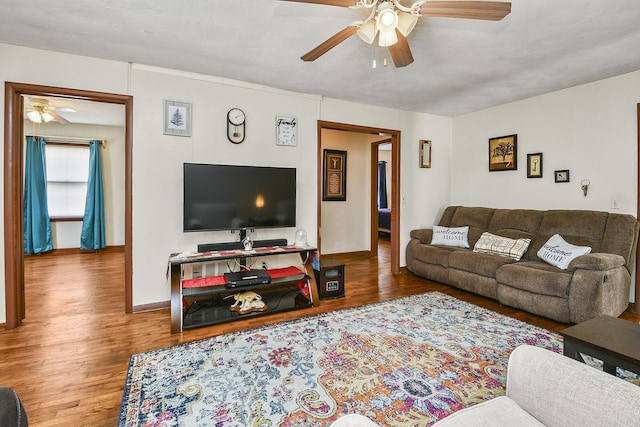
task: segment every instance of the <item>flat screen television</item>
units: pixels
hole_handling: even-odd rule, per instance
[[[236,230],[278,227],[296,227],[296,168],[184,163],[184,179],[183,228],[184,232],[227,230]]]

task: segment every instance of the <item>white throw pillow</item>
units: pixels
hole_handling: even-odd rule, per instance
[[[473,251],[506,257],[519,261],[528,248],[530,243],[531,239],[527,238],[513,239],[495,235],[485,231],[474,246]]]
[[[433,225],[433,234],[431,244],[458,247],[469,248],[468,239],[468,232],[469,228],[468,226],[451,228],[447,227],[437,226]]]
[[[570,262],[579,256],[588,254],[592,251],[590,247],[573,245],[565,241],[559,234],[555,234],[541,247],[537,254],[542,260],[563,270],[567,269]]]

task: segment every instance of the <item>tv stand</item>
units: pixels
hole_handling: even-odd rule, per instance
[[[169,259],[171,290],[171,333],[177,333],[187,329],[233,321],[251,317],[310,307],[314,305],[313,290],[311,284],[311,278],[306,272],[309,255],[318,249],[311,246],[284,246],[259,247],[248,251],[241,249],[229,249],[201,252],[188,255],[172,254]],[[301,259],[300,268],[294,266],[269,270],[272,278],[270,283],[245,286],[238,288],[226,288],[224,276],[214,276],[189,279],[183,276],[184,266],[188,264],[201,264],[221,261],[238,260],[240,264],[246,264],[246,258],[280,256],[288,254],[299,254]],[[266,311],[243,314],[229,309],[234,301],[233,295],[250,290],[259,294],[268,307]]]

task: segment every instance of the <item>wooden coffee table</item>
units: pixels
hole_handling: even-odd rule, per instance
[[[603,361],[603,371],[615,375],[617,367],[640,374],[640,325],[629,321],[609,316],[603,315],[568,328],[560,332],[564,339],[564,349],[563,354],[584,363],[581,353],[594,357]]]

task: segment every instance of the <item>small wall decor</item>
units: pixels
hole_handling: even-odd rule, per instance
[[[489,171],[517,170],[517,134],[504,136],[489,139]]]
[[[164,103],[164,135],[171,135],[189,137],[191,136],[191,104],[189,103],[165,100]]]
[[[427,140],[419,140],[419,148],[420,168],[431,168],[431,141]]]
[[[239,144],[243,142],[245,138],[246,132],[246,117],[244,111],[239,108],[231,108],[227,114],[227,137],[229,141],[235,144]]]
[[[588,188],[590,184],[590,180],[589,179],[585,179],[581,181],[581,190],[582,190],[585,197],[586,197],[588,192]]]
[[[568,170],[557,170],[554,172],[555,182],[558,183],[566,183],[570,182],[570,171]]]
[[[324,149],[323,152],[323,201],[346,201],[346,191],[347,151]]]
[[[289,117],[277,116],[276,121],[276,145],[287,146],[297,146],[297,119],[294,117]]]
[[[533,154],[527,154],[527,178],[542,178],[543,174],[543,168],[542,170],[543,165],[542,161],[543,157],[542,153],[535,153]]]

